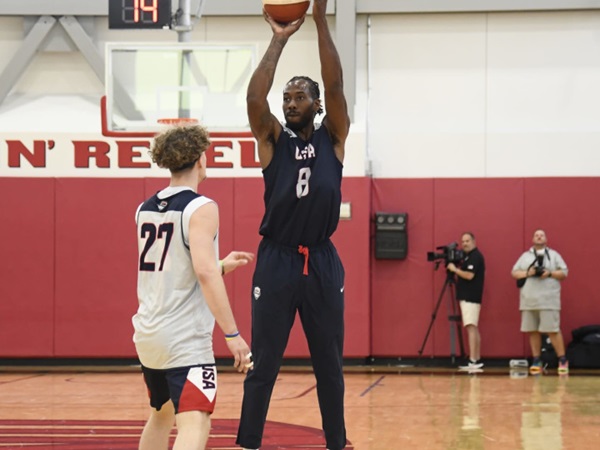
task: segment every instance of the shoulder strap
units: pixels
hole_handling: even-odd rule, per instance
[[[528,266],[527,271],[534,266],[537,260],[537,255],[534,247],[531,249],[533,256],[534,254],[534,258],[531,264]]]

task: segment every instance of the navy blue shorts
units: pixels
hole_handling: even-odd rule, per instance
[[[160,370],[152,369],[142,366],[142,371],[150,399],[150,406],[159,411],[168,400],[172,400],[176,413],[191,411],[200,411],[212,413],[215,407],[217,388],[217,372],[214,364],[209,364]]]

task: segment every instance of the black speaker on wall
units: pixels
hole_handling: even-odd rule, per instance
[[[407,225],[408,213],[393,213],[377,212],[375,215],[375,257],[378,259],[406,259],[408,250]]]

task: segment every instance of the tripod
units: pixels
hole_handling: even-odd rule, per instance
[[[451,361],[454,365],[456,357],[456,351],[455,347],[456,339],[455,333],[458,337],[461,358],[465,358],[465,353],[461,325],[461,318],[460,314],[457,314],[457,302],[455,292],[455,286],[456,282],[454,274],[446,270],[446,279],[437,301],[434,311],[422,345],[418,353],[420,358],[421,357],[434,323],[443,298],[447,288],[449,295],[448,299],[450,303],[448,305],[448,320],[455,323],[455,327],[450,326],[450,339]]]

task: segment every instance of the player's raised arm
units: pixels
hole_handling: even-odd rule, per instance
[[[265,20],[270,24],[274,34],[267,50],[249,82],[247,94],[247,110],[250,126],[253,134],[257,140],[259,158],[262,168],[267,167],[272,158],[275,143],[281,131],[281,126],[275,116],[271,113],[267,98],[268,94],[272,87],[276,68],[283,50],[290,36],[298,30],[303,22],[304,18],[290,24],[284,25],[277,23],[265,12]]]
[[[317,28],[319,53],[321,64],[321,74],[324,85],[324,96],[326,111],[324,122],[331,134],[336,154],[339,160],[343,162],[345,142],[349,132],[350,120],[348,115],[347,104],[343,88],[343,76],[341,62],[330,32],[326,18],[327,0],[313,0],[313,17]]]

